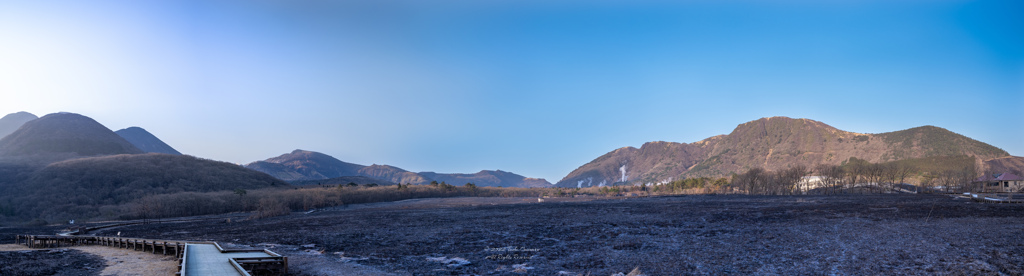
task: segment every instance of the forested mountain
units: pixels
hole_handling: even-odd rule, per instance
[[[22,126],[26,122],[37,119],[38,117],[30,113],[26,112],[18,112],[5,115],[4,117],[0,118],[0,139],[12,133]]]
[[[513,173],[501,171],[482,171],[475,174],[442,174],[430,172],[414,173],[394,166],[373,164],[369,166],[358,165],[341,161],[328,155],[316,152],[300,150],[296,150],[289,153],[262,161],[252,162],[245,167],[267,173],[286,181],[293,181],[318,180],[350,176],[358,176],[381,180],[381,182],[421,185],[435,181],[458,185],[473,183],[480,186],[529,187],[549,187],[550,183],[543,179],[527,178]]]
[[[341,177],[338,177],[326,179],[310,180],[299,180],[291,181],[290,183],[297,186],[312,185],[347,185],[351,184],[362,185],[375,184],[383,186],[390,185],[397,185],[398,183],[362,176],[345,176]]]
[[[490,170],[483,170],[474,174],[445,174],[430,172],[421,172],[419,174],[427,178],[440,182],[445,182],[450,184],[459,185],[467,183],[472,183],[478,186],[503,187],[551,187],[551,183],[543,179],[535,178],[528,178],[514,173],[498,170],[494,171]]]
[[[328,155],[317,152],[296,149],[292,152],[275,157],[260,161],[253,162],[245,165],[247,168],[263,172],[286,181],[307,180],[314,180],[334,178],[344,176],[359,176],[358,171],[365,166],[344,162]]]
[[[254,189],[270,187],[285,187],[290,185],[266,174],[255,172],[234,164],[197,158],[191,156],[156,153],[141,154],[127,154],[73,159],[54,163],[34,172],[22,181],[5,187],[7,193],[0,197],[0,202],[7,202],[18,211],[47,218],[68,218],[73,215],[82,218],[117,215],[103,213],[103,206],[111,207],[131,202],[148,195],[190,192],[227,191],[238,189]]]
[[[138,127],[131,127],[123,129],[114,132],[141,150],[148,153],[163,153],[168,154],[181,155],[181,153],[165,143],[154,135],[142,128]]]
[[[16,131],[0,140],[0,221],[34,218],[54,219],[85,218],[99,216],[112,217],[127,204],[149,195],[195,192],[226,191],[272,187],[288,187],[287,183],[260,172],[253,171],[234,164],[197,158],[189,156],[154,153],[147,154],[120,136],[89,117],[71,113],[55,113],[27,122]]]
[[[69,155],[80,156],[89,156],[123,154],[137,154],[143,152],[127,141],[91,118],[73,113],[54,113],[42,117],[38,119],[27,122],[14,132],[0,139],[0,156],[6,157],[21,156]]]
[[[799,165],[810,167],[819,164],[840,164],[852,157],[874,163],[902,160],[949,156],[968,156],[977,160],[979,164],[986,160],[1010,156],[1006,151],[938,127],[926,126],[879,134],[866,134],[844,131],[814,120],[782,117],[764,118],[739,125],[730,134],[711,137],[694,143],[650,142],[638,148],[628,147],[620,148],[599,157],[573,171],[556,184],[560,187],[586,187],[628,182],[656,183],[684,177],[715,177],[738,173],[757,167],[769,170],[777,170]]]

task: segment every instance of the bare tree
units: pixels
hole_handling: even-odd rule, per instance
[[[899,184],[903,184],[907,178],[912,174],[918,170],[912,165],[901,163],[895,163],[894,172],[893,171],[894,176],[893,180],[898,182]]]
[[[843,167],[836,165],[820,164],[815,167],[815,171],[822,177],[821,181],[826,191],[832,194],[836,194],[840,188],[841,188],[845,173]]]

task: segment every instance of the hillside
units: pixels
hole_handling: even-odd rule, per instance
[[[307,151],[297,149],[292,152],[275,157],[262,161],[251,162],[244,167],[263,172],[286,181],[307,180],[314,180],[334,178],[344,176],[357,176],[359,170],[363,168],[364,166],[341,161],[328,155],[317,152]]]
[[[25,123],[38,118],[38,117],[30,113],[22,111],[22,112],[13,113],[5,115],[4,117],[0,118],[0,139],[12,133],[22,126]]]
[[[31,156],[64,155],[88,156],[144,153],[123,138],[94,120],[88,117],[72,113],[53,113],[25,123],[16,131],[0,139],[0,156]]]
[[[260,171],[289,182],[304,183],[308,180],[321,180],[342,177],[366,177],[379,180],[382,182],[421,185],[435,181],[461,185],[470,182],[482,186],[527,187],[545,187],[551,185],[544,179],[527,178],[513,173],[501,171],[482,171],[475,174],[440,174],[431,172],[415,173],[394,166],[373,164],[369,166],[358,165],[341,161],[331,156],[316,152],[300,150],[295,151],[262,161],[253,162],[245,165],[246,168]]]
[[[23,172],[21,181],[3,184],[0,202],[7,202],[22,216],[32,217],[38,216],[50,219],[55,218],[109,216],[114,214],[103,214],[104,206],[114,206],[134,201],[146,195],[190,192],[229,191],[235,189],[256,189],[270,187],[288,187],[288,184],[263,173],[250,170],[234,164],[197,158],[192,156],[150,153],[146,154],[128,154],[74,159],[54,163],[30,173]]]
[[[1008,172],[1013,173],[1016,175],[1024,175],[1024,157],[1008,156],[1004,157],[987,160],[984,163],[984,171],[992,173],[1001,173]]]
[[[358,175],[399,183],[419,185],[427,184],[432,180],[416,173],[410,172],[400,168],[388,165],[384,165],[372,164],[374,165],[364,167],[358,171]]]
[[[498,170],[494,171],[488,170],[483,170],[474,174],[442,174],[431,172],[421,172],[419,174],[427,178],[440,182],[444,182],[455,185],[462,185],[468,183],[472,183],[478,186],[503,187],[551,187],[550,183],[543,179],[529,178],[514,173]]]
[[[293,185],[299,186],[310,185],[347,185],[351,183],[359,185],[375,184],[384,186],[391,185],[397,185],[397,183],[363,176],[346,176],[342,177],[339,177],[327,179],[313,180],[300,180],[289,182]]]
[[[879,134],[863,134],[840,130],[818,121],[780,117],[764,118],[739,125],[730,134],[717,136],[693,143],[653,142],[644,144],[641,148],[626,147],[615,150],[599,157],[573,171],[555,185],[562,187],[586,187],[612,184],[618,182],[632,182],[655,183],[683,177],[718,177],[741,172],[754,167],[776,170],[796,165],[813,166],[819,164],[839,164],[853,157],[875,163],[942,156],[969,156],[980,161],[1009,156],[1005,151],[939,127],[927,126]]]
[[[114,132],[142,151],[149,153],[161,153],[177,155],[181,155],[182,154],[149,132],[142,128],[138,127],[131,127],[123,129]]]

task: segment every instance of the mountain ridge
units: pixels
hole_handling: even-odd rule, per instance
[[[374,164],[366,166],[344,162],[322,153],[297,149],[289,153],[244,165],[247,168],[263,172],[289,182],[321,180],[343,177],[367,177],[381,180],[387,183],[396,183],[420,185],[427,184],[434,181],[458,185],[469,183],[473,183],[479,186],[528,187],[551,187],[550,183],[542,179],[530,178],[508,172],[483,170],[474,174],[448,174],[429,172],[411,172],[391,165]]]
[[[925,126],[876,134],[868,134],[840,130],[822,122],[802,118],[768,117],[740,124],[729,134],[713,136],[693,143],[647,142],[639,148],[625,147],[613,150],[574,170],[555,185],[559,187],[582,187],[606,185],[625,182],[659,183],[685,177],[720,177],[758,167],[770,170],[783,169],[793,165],[839,164],[852,157],[873,162],[884,162],[904,159],[940,156],[966,155],[980,159],[977,162],[1010,155],[1003,150],[942,128],[933,126]]]

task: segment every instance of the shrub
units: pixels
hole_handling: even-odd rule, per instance
[[[260,200],[259,206],[256,213],[253,214],[251,218],[257,219],[262,218],[272,217],[286,215],[290,213],[290,209],[286,205],[275,199],[271,198],[265,198]]]

